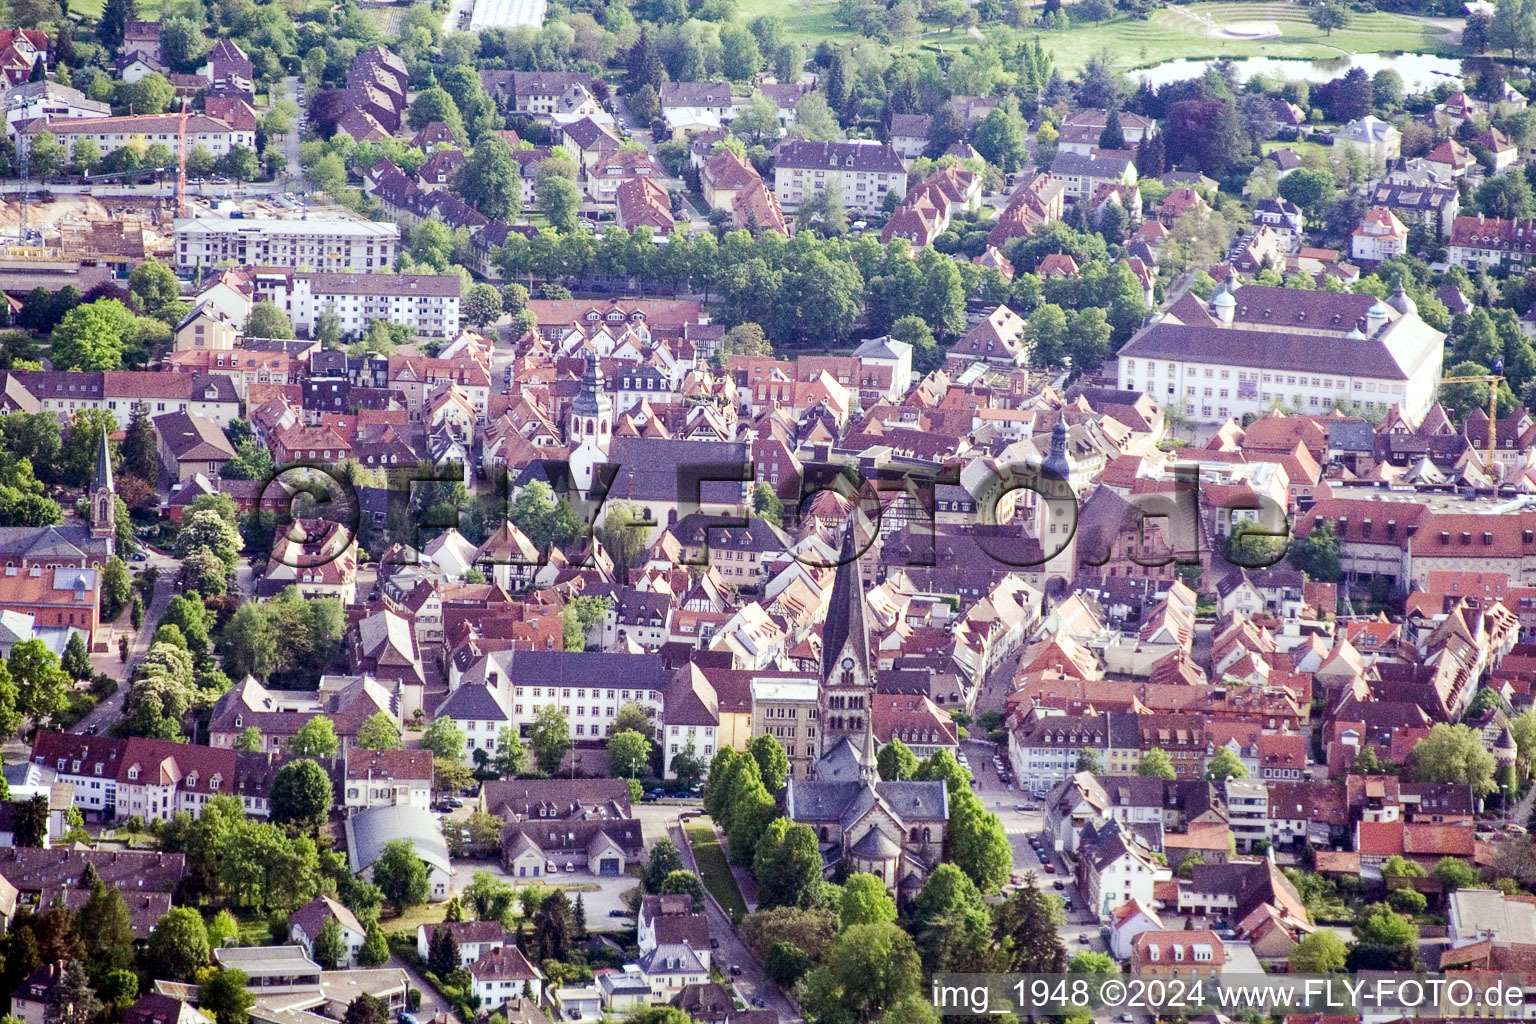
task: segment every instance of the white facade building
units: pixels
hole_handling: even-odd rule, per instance
[[[385,269],[395,262],[401,233],[397,225],[337,218],[297,220],[269,218],[235,218],[203,217],[176,220],[176,266],[185,271],[232,260],[238,265],[277,266],[325,272],[365,272]]]
[[[1165,405],[1179,404],[1197,422],[1213,423],[1248,414],[1262,415],[1278,403],[1298,412],[1324,414],[1341,405],[1382,413],[1396,404],[1408,421],[1417,423],[1435,400],[1442,371],[1444,336],[1418,317],[1415,303],[1400,291],[1385,301],[1374,297],[1251,285],[1215,293],[1209,305],[1190,293],[1176,303],[1156,322],[1142,329],[1119,350],[1119,386],[1151,395]]]

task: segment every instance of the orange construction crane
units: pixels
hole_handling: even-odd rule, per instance
[[[1485,467],[1496,488],[1498,481],[1495,471],[1496,421],[1498,386],[1506,380],[1502,373],[1503,361],[1498,359],[1494,366],[1494,372],[1483,375],[1474,375],[1442,378],[1441,384],[1472,383],[1482,383],[1488,386],[1488,430],[1486,442],[1486,458]]]
[[[182,218],[188,217],[186,164],[187,160],[187,126],[189,113],[187,101],[184,97],[179,120],[178,139],[179,148],[178,157],[178,171],[176,195],[176,216]]]

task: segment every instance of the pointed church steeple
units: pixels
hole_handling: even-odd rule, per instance
[[[97,455],[95,477],[89,490],[90,524],[91,536],[107,540],[110,554],[116,534],[116,496],[109,443],[104,430]]]
[[[869,636],[865,606],[866,597],[859,561],[854,518],[850,518],[843,538],[828,610],[822,630],[822,661],[818,731],[822,758],[842,761],[850,753],[859,766],[859,776],[872,781],[878,776],[875,764],[876,746],[872,723],[873,677],[869,655]],[[850,749],[839,757],[844,741]],[[841,765],[840,773],[849,766]]]

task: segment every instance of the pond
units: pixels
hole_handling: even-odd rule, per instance
[[[1428,90],[1448,81],[1460,84],[1461,59],[1421,53],[1341,55],[1335,58],[1306,60],[1274,57],[1236,58],[1232,60],[1234,71],[1240,82],[1261,74],[1320,83],[1342,76],[1352,67],[1359,67],[1372,75],[1381,70],[1394,70],[1401,76],[1406,93]],[[1145,80],[1154,86],[1200,77],[1215,60],[1180,58],[1131,71],[1128,76],[1133,80]]]

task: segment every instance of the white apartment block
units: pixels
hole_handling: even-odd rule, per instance
[[[485,669],[485,684],[497,692],[514,728],[524,735],[540,706],[553,705],[565,715],[574,740],[605,737],[620,708],[631,702],[643,707],[660,723],[667,680],[655,655],[578,652],[513,651],[488,654]]]
[[[340,318],[343,333],[349,335],[365,334],[371,321],[379,320],[409,326],[418,336],[450,339],[459,335],[461,282],[457,275],[308,273],[298,272],[289,274],[258,275],[257,288],[289,316],[299,337],[313,337],[320,317],[329,309]]]
[[[76,145],[85,138],[93,141],[103,156],[131,143],[149,145],[162,143],[176,153],[179,144],[180,114],[163,114],[92,118],[75,117],[38,119],[18,127],[17,148],[22,153],[29,151],[32,139],[43,131],[51,132],[72,156]],[[189,148],[202,144],[214,157],[226,154],[236,145],[255,149],[255,131],[235,129],[224,121],[202,114],[191,114],[187,120],[187,143]]]
[[[811,142],[800,140],[783,143],[775,160],[773,192],[786,212],[797,209],[800,203],[815,192],[831,189],[840,191],[845,209],[852,211],[873,211],[881,209],[887,192],[894,191],[898,197],[905,196],[907,181],[901,157],[890,145],[868,141],[842,142]]]
[[[317,272],[352,273],[382,270],[394,263],[401,238],[398,225],[345,219],[305,219],[199,217],[176,220],[176,266],[185,271],[233,260],[236,265],[278,266]]]

